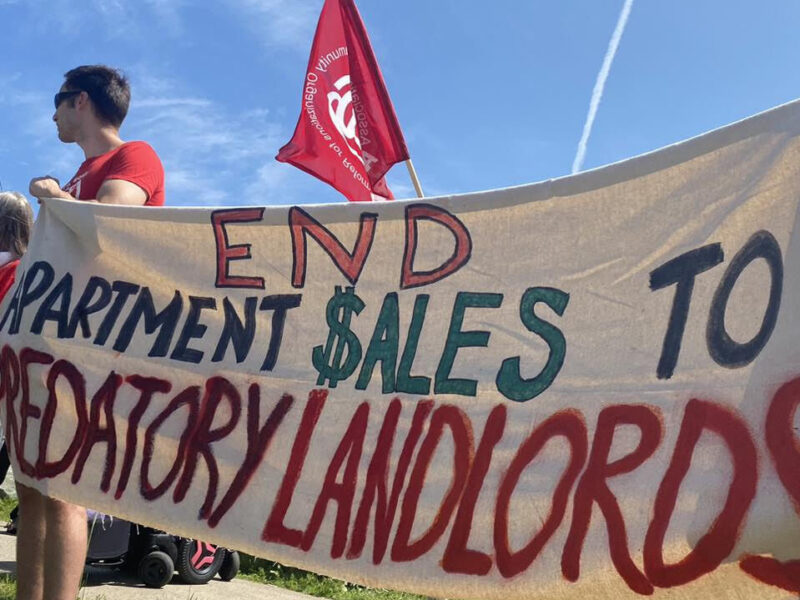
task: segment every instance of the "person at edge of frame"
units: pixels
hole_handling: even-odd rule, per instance
[[[0,302],[5,297],[15,280],[16,270],[22,256],[27,249],[33,225],[33,211],[27,199],[23,194],[13,191],[1,191],[0,196]],[[6,444],[4,439],[0,451],[0,485],[4,482],[10,465],[10,461]],[[15,533],[16,507],[11,514],[12,522],[9,526],[8,533]]]

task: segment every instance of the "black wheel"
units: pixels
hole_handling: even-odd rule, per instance
[[[174,563],[167,553],[159,551],[154,551],[145,555],[139,563],[138,572],[140,579],[144,582],[146,586],[154,588],[161,588],[171,581],[174,571]]]
[[[240,569],[240,557],[237,551],[226,550],[225,555],[218,573],[220,577],[223,581],[230,581],[237,575]]]
[[[220,569],[226,553],[226,549],[203,542],[187,539],[181,539],[178,545],[178,557],[176,568],[182,579],[189,584],[205,584],[214,577]]]

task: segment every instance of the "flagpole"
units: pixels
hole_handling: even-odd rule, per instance
[[[405,161],[408,171],[416,192],[418,198],[424,198],[424,195],[421,186],[411,159],[410,158]]]

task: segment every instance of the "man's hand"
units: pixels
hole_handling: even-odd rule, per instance
[[[29,186],[29,193],[33,196],[41,200],[43,198],[59,198],[72,199],[72,196],[61,190],[60,184],[58,180],[50,176],[45,176],[32,179]]]

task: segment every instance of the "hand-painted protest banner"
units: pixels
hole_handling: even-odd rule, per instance
[[[1,306],[0,404],[18,480],[52,495],[136,521],[357,582],[450,597],[477,598],[572,597],[782,598],[800,590],[800,416],[800,294],[797,219],[800,194],[800,103],[794,103],[667,149],[577,176],[521,187],[418,202],[278,208],[141,209],[46,201],[14,289]]]

